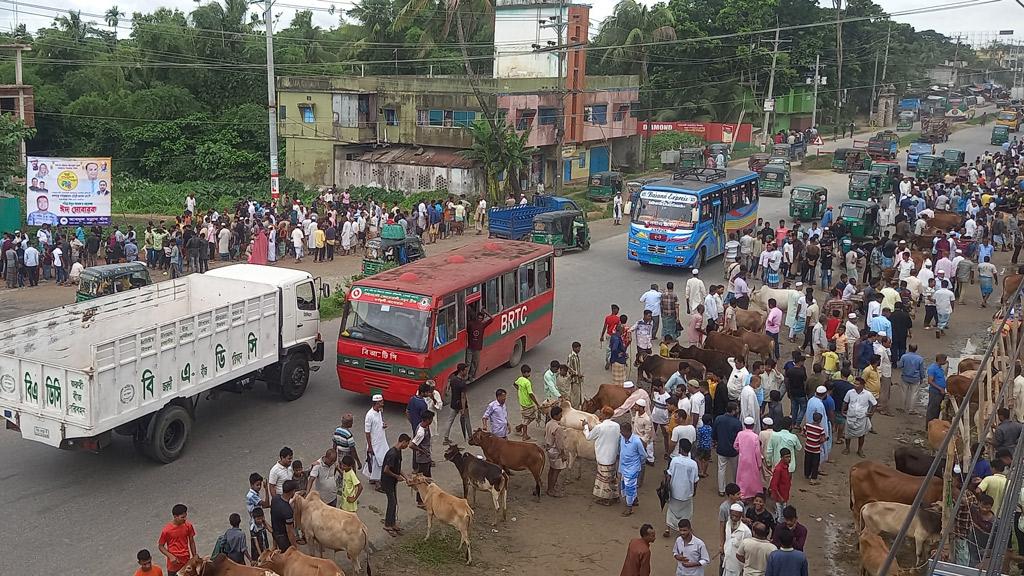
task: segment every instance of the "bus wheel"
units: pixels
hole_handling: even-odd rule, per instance
[[[520,338],[515,342],[508,364],[511,369],[519,365],[522,359],[525,347],[525,342],[524,338]]]

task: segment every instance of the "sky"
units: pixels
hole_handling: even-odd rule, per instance
[[[102,24],[102,13],[115,4],[130,18],[134,11],[149,12],[160,6],[177,8],[187,13],[196,7],[196,0],[118,0],[103,2],[92,0],[26,0],[28,4],[11,0],[0,0],[0,29],[8,30],[13,28],[16,22],[24,23],[32,31],[50,24],[54,16],[63,14],[68,10],[82,10],[84,19]],[[895,20],[908,23],[920,30],[933,29],[952,36],[958,33],[975,33],[974,38],[981,38],[1000,29],[1014,29],[1016,39],[1024,40],[1024,7],[1011,0],[999,0],[990,4],[923,14],[896,16]],[[274,15],[280,13],[280,26],[286,26],[297,9],[309,8],[313,10],[315,23],[326,28],[335,25],[338,17],[327,12],[333,6],[340,10],[351,8],[354,0],[276,0]],[[890,13],[953,3],[958,0],[874,0]],[[597,22],[609,15],[617,0],[590,0],[592,7],[592,19]],[[638,0],[646,4],[654,4],[658,0]],[[959,0],[963,2],[980,2],[985,0]],[[120,26],[129,26],[126,21]]]

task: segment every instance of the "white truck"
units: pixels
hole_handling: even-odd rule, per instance
[[[311,361],[323,361],[324,347],[320,334],[315,281],[309,273],[292,269],[247,265],[233,265],[6,321],[0,323],[0,410],[9,429],[20,431],[23,437],[61,448],[97,451],[112,442],[112,432],[131,437],[140,452],[164,464],[179,458],[185,448],[201,393],[217,389],[238,392],[250,388],[257,377],[288,401],[301,397],[307,387]]]

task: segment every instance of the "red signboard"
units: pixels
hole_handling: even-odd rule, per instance
[[[707,142],[722,142],[726,143],[737,142],[747,143],[751,142],[752,125],[746,123],[741,125],[720,123],[702,122],[639,122],[638,127],[638,132],[645,137],[661,132],[671,131],[691,133],[699,136]]]

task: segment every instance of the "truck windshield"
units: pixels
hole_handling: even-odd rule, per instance
[[[1001,112],[998,117],[999,120],[1008,121],[1015,121],[1017,118],[1017,114],[1012,112]]]
[[[429,336],[431,311],[422,311],[385,304],[361,301],[349,301],[340,332],[341,337],[371,343],[397,347],[419,352],[426,351]]]
[[[650,224],[680,228],[692,229],[699,220],[699,212],[697,198],[693,195],[659,191],[641,191],[639,199],[639,205],[635,211],[635,223]]]

